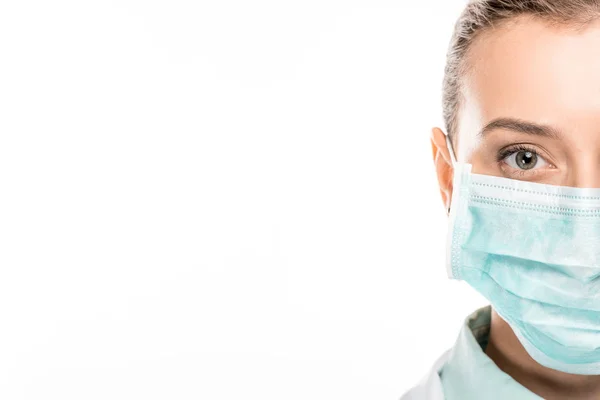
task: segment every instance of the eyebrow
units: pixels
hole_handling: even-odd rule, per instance
[[[505,129],[527,134],[532,135],[542,136],[554,139],[560,139],[562,136],[561,132],[556,128],[546,125],[536,124],[536,123],[514,118],[496,118],[489,123],[479,132],[478,136],[483,137],[492,130],[499,129]]]

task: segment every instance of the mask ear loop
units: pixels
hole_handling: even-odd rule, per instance
[[[457,162],[452,144],[450,139],[448,135],[445,135],[445,138],[448,150],[449,150],[450,158],[451,158],[452,166],[456,166],[455,165]]]
[[[450,155],[452,165],[454,168],[457,162],[452,144],[450,139],[448,135],[445,135],[446,144]],[[448,216],[450,213],[450,207],[447,208]]]

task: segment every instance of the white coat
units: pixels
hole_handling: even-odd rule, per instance
[[[422,379],[419,383],[403,395],[399,400],[444,400],[442,384],[439,373],[449,357],[451,349],[449,349],[438,358],[431,369]]]

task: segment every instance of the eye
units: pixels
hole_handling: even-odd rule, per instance
[[[521,150],[512,151],[512,152],[502,160],[509,166],[516,169],[523,170],[530,170],[544,167],[550,164],[535,152],[530,150],[521,149]]]

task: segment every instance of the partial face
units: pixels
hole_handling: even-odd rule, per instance
[[[600,187],[600,22],[595,23],[580,33],[563,28],[550,28],[543,22],[527,17],[522,17],[493,31],[486,31],[471,47],[469,61],[472,69],[466,81],[465,104],[460,116],[457,155],[459,161],[466,161],[473,165],[472,172],[564,186],[589,187]]]

